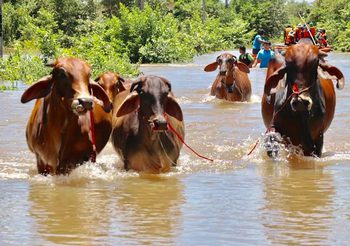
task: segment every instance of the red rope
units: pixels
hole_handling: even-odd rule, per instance
[[[90,161],[94,163],[96,162],[96,155],[97,157],[96,148],[96,143],[95,132],[95,128],[94,113],[92,108],[90,111],[90,124],[91,138],[92,146],[93,150],[90,157]],[[93,98],[93,92],[91,88],[91,94]]]
[[[201,158],[212,162],[215,160],[209,158],[202,155],[197,152],[186,143],[182,137],[174,128],[170,123],[167,117],[165,117],[167,121],[169,129],[175,134],[184,145],[196,155]]]

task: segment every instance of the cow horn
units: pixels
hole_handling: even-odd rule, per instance
[[[139,92],[139,91],[141,88],[143,81],[143,77],[140,77],[139,79],[133,82],[130,88],[130,92],[135,91]]]
[[[125,83],[125,79],[124,78],[119,76],[118,81],[119,81],[123,83]]]
[[[318,56],[319,60],[323,63],[325,62],[325,57],[329,56],[328,55],[327,53],[321,50],[319,50]]]

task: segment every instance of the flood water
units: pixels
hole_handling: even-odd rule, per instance
[[[215,99],[207,94],[216,73],[204,73],[203,67],[214,60],[219,53],[197,57],[191,65],[153,65],[140,68],[146,74],[161,75],[169,79],[183,109],[186,127],[186,141],[200,153],[215,159],[213,163],[199,159],[186,149],[182,150],[179,165],[168,174],[156,175],[143,175],[132,171],[126,172],[110,144],[106,146],[102,154],[98,156],[96,164],[86,163],[72,172],[69,176],[47,177],[37,175],[34,155],[27,148],[25,137],[25,126],[34,102],[23,105],[19,101],[23,90],[1,92],[0,139],[0,245],[53,245],[57,244],[76,245],[279,245],[350,245],[350,211],[350,104],[350,54],[331,53],[327,59],[343,71],[346,81],[345,89],[337,92],[337,106],[334,121],[325,135],[324,155],[321,159],[299,157],[289,158],[291,150],[283,150],[278,160],[269,160],[260,144],[250,157],[246,154],[265,131],[260,110],[260,103],[266,69],[252,69],[250,75],[253,85],[253,95],[250,103],[229,103]]]

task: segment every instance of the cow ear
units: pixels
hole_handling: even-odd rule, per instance
[[[319,64],[319,67],[318,72],[321,77],[327,79],[336,79],[337,81],[336,87],[341,90],[342,89],[344,88],[345,82],[343,74],[339,69],[333,66],[326,63],[322,64]]]
[[[183,121],[183,114],[181,108],[177,102],[172,96],[168,96],[166,105],[165,112],[169,115],[175,118],[180,121]]]
[[[109,99],[108,95],[107,94],[103,88],[98,84],[95,82],[90,81],[90,85],[93,92],[93,96],[102,101],[102,106],[105,112],[109,113],[111,110],[113,106]]]
[[[273,93],[274,92],[273,88],[275,88],[278,84],[278,83],[284,76],[286,72],[286,67],[284,66],[277,70],[272,74],[270,75],[266,81],[264,88],[264,93],[268,96],[270,96],[272,90]]]
[[[209,72],[215,71],[217,69],[218,65],[218,64],[216,61],[207,65],[206,66],[204,69],[204,71]]]
[[[244,72],[245,73],[250,73],[250,69],[249,68],[246,64],[239,61],[238,61],[236,65],[240,71]]]
[[[116,115],[118,117],[120,117],[130,113],[138,109],[140,104],[140,98],[137,92],[133,92],[127,96],[118,109]]]
[[[36,99],[41,98],[46,96],[50,93],[52,85],[52,75],[48,75],[40,79],[31,86],[30,87],[26,89],[21,98],[21,102],[24,103],[26,103],[34,99]]]

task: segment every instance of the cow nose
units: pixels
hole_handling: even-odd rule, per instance
[[[91,110],[93,107],[93,99],[91,98],[78,98],[79,105],[81,105],[84,109],[89,110]]]
[[[168,125],[166,120],[164,119],[155,119],[153,122],[153,130],[161,131],[165,131],[168,130]]]

